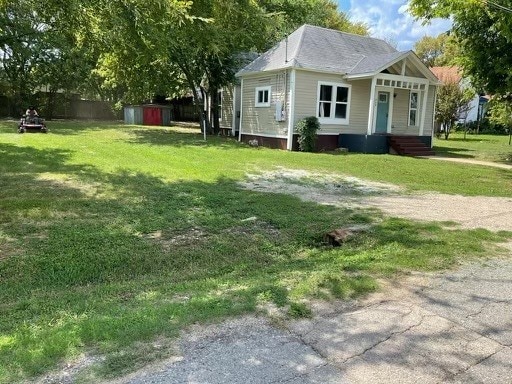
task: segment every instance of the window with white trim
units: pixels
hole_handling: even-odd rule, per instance
[[[256,87],[255,96],[255,107],[270,107],[271,101],[271,86],[266,86],[264,87]]]
[[[320,123],[329,124],[348,124],[349,118],[350,90],[350,85],[322,82],[318,82],[318,89],[317,116],[319,119]]]
[[[410,92],[409,114],[409,126],[417,126],[418,124],[419,117],[418,113],[419,97],[419,93],[417,92]]]

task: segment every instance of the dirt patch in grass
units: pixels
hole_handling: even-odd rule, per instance
[[[257,191],[290,194],[303,200],[341,207],[366,208],[376,208],[390,216],[426,221],[433,221],[446,223],[451,221],[466,229],[483,228],[493,231],[512,231],[512,199],[503,197],[470,196],[452,195],[436,193],[423,193],[409,194],[402,188],[396,185],[372,182],[352,177],[342,177],[335,175],[315,173],[302,170],[289,170],[281,168],[275,171],[254,175],[248,175],[248,180],[239,184],[244,188]]]
[[[396,185],[368,181],[353,177],[344,177],[339,175],[315,173],[303,170],[293,170],[281,168],[274,171],[266,172],[259,174],[249,174],[247,181],[239,183],[243,188],[257,191],[289,194],[296,196],[305,201],[312,201],[324,204],[331,204],[338,202],[342,199],[345,201],[366,196],[397,194],[404,191],[402,188]]]

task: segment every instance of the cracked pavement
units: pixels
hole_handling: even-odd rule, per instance
[[[496,259],[466,265],[458,270],[439,274],[414,274],[403,281],[391,282],[380,292],[358,302],[314,303],[314,318],[286,322],[277,326],[264,317],[244,317],[205,327],[197,326],[181,338],[179,356],[112,382],[118,384],[208,383],[340,383],[349,384],[366,383],[512,383],[512,259]]]

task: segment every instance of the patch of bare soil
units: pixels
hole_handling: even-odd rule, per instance
[[[264,192],[291,194],[303,200],[341,207],[370,208],[376,208],[382,211],[387,215],[425,221],[454,222],[467,229],[478,228],[483,228],[495,231],[503,230],[512,231],[512,198],[452,195],[436,193],[408,194],[400,186],[373,182],[352,177],[344,177],[337,175],[314,173],[302,170],[292,170],[281,168],[275,171],[267,172],[257,175],[248,175],[248,180],[239,184],[243,188]]]

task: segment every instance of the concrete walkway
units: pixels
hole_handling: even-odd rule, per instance
[[[423,158],[434,160],[448,161],[450,162],[463,163],[477,165],[486,166],[504,169],[512,170],[512,165],[486,161],[477,160],[468,158],[456,158],[436,156],[427,156]]]

